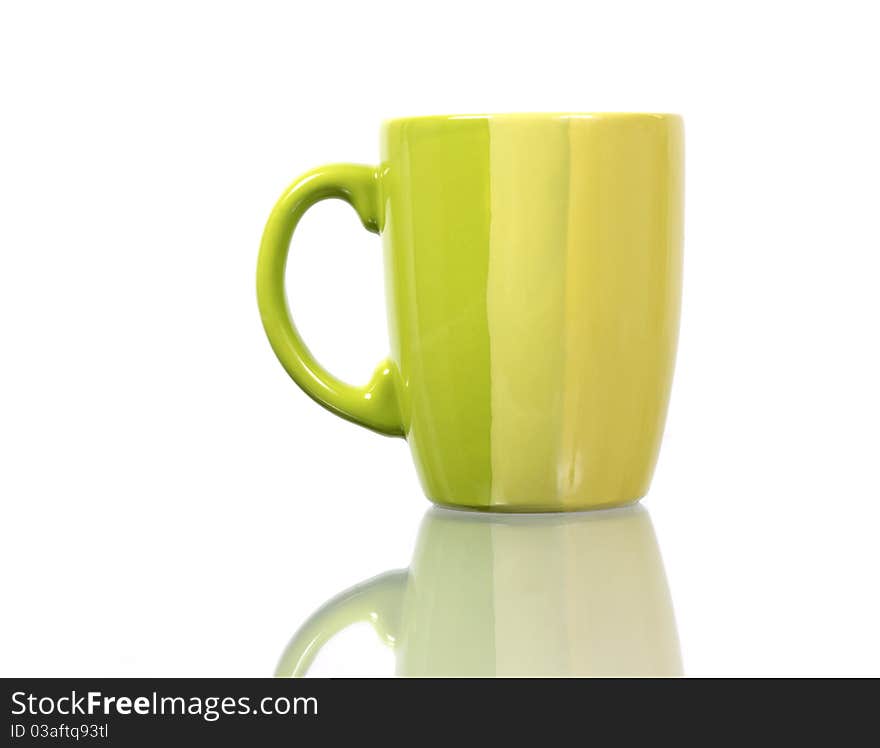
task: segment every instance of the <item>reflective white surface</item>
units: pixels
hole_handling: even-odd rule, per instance
[[[448,1],[431,20],[431,34],[411,34],[411,2],[290,3],[153,3],[138,11],[126,3],[3,3],[0,11],[0,102],[0,596],[0,675],[269,676],[296,627],[333,594],[384,570],[409,567],[418,527],[426,510],[405,443],[376,436],[330,416],[297,391],[271,353],[260,325],[254,290],[255,254],[268,209],[295,174],[327,161],[376,162],[378,123],[385,117],[456,111],[638,110],[682,112],[687,122],[685,277],[680,347],[666,433],[653,486],[646,499],[672,594],[686,675],[880,675],[880,481],[880,358],[878,351],[880,100],[875,94],[880,52],[870,3],[842,0],[832,6],[783,4],[742,0],[730,14],[702,2],[593,4],[587,25],[568,23],[571,3],[551,0],[539,5]],[[347,206],[327,202],[308,212],[288,267],[293,312],[311,349],[329,369],[354,382],[365,381],[387,344],[381,250]],[[309,674],[391,674],[396,660],[365,623],[344,631],[321,651]],[[322,61],[305,72],[301,60]]]
[[[288,677],[305,675],[320,647],[346,626],[368,620],[396,655],[396,674],[411,677],[484,677],[681,676],[682,669],[674,615],[661,557],[648,513],[641,506],[622,509],[571,514],[499,515],[432,509],[423,518],[410,565],[406,570],[388,572],[339,594],[304,622],[284,651],[275,674]]]

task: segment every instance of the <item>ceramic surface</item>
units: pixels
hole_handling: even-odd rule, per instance
[[[648,489],[659,450],[669,397],[678,332],[682,269],[683,135],[680,117],[663,114],[548,114],[427,117],[393,120],[383,125],[380,166],[334,165],[315,170],[298,179],[275,206],[263,237],[258,268],[258,293],[262,319],[273,348],[290,375],[308,395],[338,415],[384,434],[407,437],[425,493],[438,504],[501,511],[561,511],[622,505],[639,499]],[[309,352],[289,317],[283,284],[288,245],[297,222],[309,205],[329,197],[351,202],[367,229],[383,234],[391,352],[365,387],[351,387],[325,371]]]

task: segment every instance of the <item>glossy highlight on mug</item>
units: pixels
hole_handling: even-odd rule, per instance
[[[638,500],[648,489],[659,449],[669,399],[677,339],[682,273],[683,134],[680,117],[660,114],[528,114],[421,117],[392,120],[383,125],[380,167],[335,166],[317,176],[324,183],[310,190],[301,179],[281,201],[264,236],[258,282],[264,325],[285,368],[310,395],[336,413],[381,432],[407,437],[425,493],[438,504],[496,511],[561,511],[618,506]],[[309,204],[325,197],[340,197],[354,204],[366,226],[383,234],[391,353],[367,388],[350,388],[322,370],[290,324],[283,300],[283,262],[294,223]]]

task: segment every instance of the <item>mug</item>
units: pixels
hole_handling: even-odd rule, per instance
[[[394,653],[398,676],[464,677],[549,676],[680,676],[682,668],[677,629],[664,569],[649,514],[640,506],[593,513],[517,516],[430,509],[423,520],[409,570],[388,572],[338,595],[308,619],[291,639],[277,667],[276,677],[304,676],[321,647],[337,632],[353,623],[369,621]]]
[[[440,505],[509,512],[546,512],[612,507],[636,501],[647,492],[658,454],[671,388],[680,310],[683,219],[683,135],[681,118],[667,114],[525,114],[415,117],[387,121],[382,128],[380,166],[330,165],[308,172],[290,186],[273,209],[263,235],[258,262],[257,291],[263,325],[279,361],[304,392],[335,414],[378,432],[407,438],[425,494]],[[391,353],[363,388],[346,384],[325,370],[306,347],[289,315],[283,283],[289,244],[298,220],[313,203],[335,197],[351,203],[366,228],[383,236]]]

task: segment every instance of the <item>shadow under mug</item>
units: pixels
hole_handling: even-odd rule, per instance
[[[381,433],[407,438],[426,495],[438,504],[508,512],[549,512],[618,506],[638,500],[647,492],[658,454],[668,404],[678,332],[681,284],[683,204],[683,129],[680,117],[667,114],[527,114],[421,117],[392,120],[383,124],[379,167],[339,164],[313,169],[291,185],[273,209],[262,238],[256,287],[262,320],[273,349],[290,376],[312,398],[339,416]],[[290,318],[283,280],[290,241],[298,221],[311,205],[328,197],[349,201],[368,230],[383,234],[391,353],[364,388],[348,385],[325,370],[308,350]],[[356,313],[339,301],[341,313]]]
[[[682,670],[676,625],[664,569],[648,512],[639,506],[589,514],[515,516],[491,515],[432,509],[424,517],[409,570],[388,572],[339,594],[310,617],[293,636],[278,665],[276,676],[304,676],[321,647],[338,631],[356,622],[369,621],[395,653],[398,676],[679,676]]]

